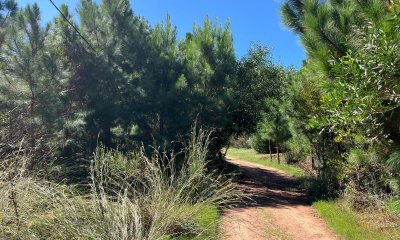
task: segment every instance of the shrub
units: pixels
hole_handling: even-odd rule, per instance
[[[261,136],[261,134],[257,133],[252,136],[250,141],[251,145],[252,148],[259,153],[269,153],[269,141]]]
[[[288,164],[294,164],[306,160],[307,156],[311,155],[311,150],[310,143],[307,138],[303,135],[299,134],[293,134],[292,132],[292,138],[285,142],[285,146],[287,149],[286,156],[286,160]]]
[[[311,196],[316,199],[333,199],[338,197],[342,193],[345,176],[344,174],[346,165],[341,159],[332,158],[325,161],[324,165],[317,167],[315,175],[309,177],[305,182],[305,187],[310,195]]]
[[[371,208],[383,210],[387,200],[393,195],[395,188],[390,185],[398,185],[393,182],[389,168],[384,164],[382,155],[373,150],[368,150],[352,149],[348,155],[346,161],[343,159],[327,159],[324,164],[317,169],[317,174],[306,182],[310,194],[316,198],[330,199],[342,196],[349,207],[353,209],[360,210]]]
[[[386,201],[391,191],[390,186],[390,181],[391,175],[388,168],[384,164],[382,156],[373,150],[367,151],[363,151],[358,149],[354,149],[350,151],[348,159],[349,163],[347,167],[346,176],[347,181],[344,193],[345,198],[350,206],[359,210],[372,207],[373,208],[383,209]]]

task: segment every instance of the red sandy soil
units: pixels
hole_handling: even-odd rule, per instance
[[[243,173],[243,177],[239,182],[240,186],[246,193],[251,195],[251,200],[248,200],[234,208],[226,211],[223,216],[221,228],[223,233],[222,240],[262,240],[266,239],[303,240],[324,240],[339,239],[327,226],[323,219],[319,217],[314,209],[310,206],[311,202],[309,198],[300,190],[296,187],[298,183],[282,171],[276,169],[242,161],[235,159],[228,159],[227,161],[240,167]]]

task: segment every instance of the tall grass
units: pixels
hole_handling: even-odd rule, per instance
[[[207,170],[207,152],[210,136],[209,132],[193,130],[191,139],[182,153],[177,154],[154,151],[154,155],[148,156],[142,151],[125,154],[115,150],[110,150],[100,147],[96,150],[91,164],[90,191],[85,194],[75,191],[73,187],[60,185],[31,178],[21,175],[17,178],[9,179],[0,177],[0,239],[107,239],[146,240],[179,238],[202,239],[217,239],[216,222],[207,221],[207,212],[218,207],[227,207],[241,196],[234,183],[230,180],[214,172]]]

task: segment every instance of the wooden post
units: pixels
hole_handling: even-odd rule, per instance
[[[279,145],[277,145],[276,149],[277,147],[277,151],[278,163],[279,165],[280,163],[280,158],[279,149]]]
[[[269,140],[269,151],[270,159],[272,162],[272,153],[271,144],[271,140]]]
[[[224,159],[226,157],[228,150],[230,146],[230,141],[229,141],[224,154],[223,155]]]

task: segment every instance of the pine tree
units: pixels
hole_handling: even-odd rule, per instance
[[[228,87],[233,80],[236,72],[236,60],[234,52],[233,41],[229,21],[222,27],[217,21],[213,24],[210,19],[206,16],[203,26],[194,26],[193,33],[187,34],[185,41],[180,46],[185,67],[184,72],[188,85],[191,90],[190,97],[190,103],[191,107],[190,112],[191,119],[197,119],[199,125],[214,128],[215,139],[217,139],[211,147],[211,151],[214,155],[227,143],[228,139],[232,132],[231,117],[227,114],[230,103],[228,95],[229,91]]]
[[[282,7],[281,11],[284,23],[296,33],[299,34],[309,56],[309,61],[317,65],[316,68],[322,68],[328,71],[330,67],[329,60],[333,57],[337,59],[345,55],[348,50],[354,50],[356,46],[351,35],[354,28],[365,26],[366,23],[370,21],[380,24],[386,13],[385,7],[386,0],[331,0],[327,1],[311,0],[287,0]]]
[[[10,18],[14,16],[17,10],[17,2],[16,4],[15,0],[1,0],[0,3],[0,47],[1,47],[4,41],[6,31],[4,30],[7,28],[7,24],[10,22]]]
[[[138,117],[136,122],[139,128],[138,137],[148,144],[153,144],[158,146],[169,147],[173,141],[179,140],[184,141],[177,136],[184,136],[190,128],[191,122],[187,113],[188,106],[185,102],[187,85],[184,75],[182,74],[183,66],[180,60],[180,54],[178,46],[177,31],[176,27],[171,22],[170,16],[168,14],[164,23],[156,25],[151,32],[151,56],[149,59],[148,71],[143,77],[140,83],[144,91],[144,95],[141,101],[140,109],[136,113]]]
[[[41,143],[47,144],[47,141],[38,141],[42,138],[56,138],[62,119],[59,115],[63,108],[62,96],[65,91],[68,80],[68,72],[64,71],[60,60],[56,52],[49,41],[49,24],[43,27],[40,22],[40,13],[37,3],[19,11],[7,29],[8,36],[6,38],[0,53],[1,68],[0,95],[0,104],[8,109],[12,110],[10,131],[26,133],[30,147],[40,148]]]
[[[88,34],[88,39],[96,50],[96,55],[90,58],[97,60],[92,69],[86,68],[87,80],[92,82],[87,85],[87,102],[90,113],[86,118],[92,137],[100,136],[100,140],[107,146],[115,145],[120,141],[125,141],[127,136],[134,125],[135,112],[140,107],[140,99],[143,94],[143,90],[139,84],[148,62],[150,32],[147,23],[134,15],[127,0],[112,1],[104,0],[100,5],[88,0],[84,0],[78,10],[80,15],[82,31]]]

